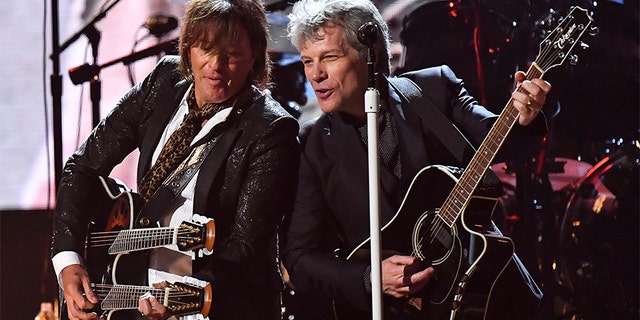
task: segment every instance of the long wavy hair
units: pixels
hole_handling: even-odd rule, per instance
[[[249,76],[251,81],[261,89],[265,89],[270,81],[271,63],[267,50],[267,46],[269,39],[266,12],[260,0],[191,0],[189,4],[180,33],[179,52],[181,59],[179,70],[186,80],[193,81],[193,74],[191,70],[190,49],[194,46],[198,46],[203,49],[218,54],[224,52],[229,45],[235,41],[239,28],[244,28],[249,38],[253,52],[256,58],[251,72]]]

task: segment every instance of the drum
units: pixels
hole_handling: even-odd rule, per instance
[[[639,178],[640,153],[637,145],[629,145],[623,149],[601,160],[582,178],[578,181],[577,187],[569,199],[565,214],[560,225],[557,265],[557,282],[569,292],[570,302],[575,314],[584,319],[637,319],[639,299],[638,291],[639,285]]]
[[[545,286],[545,296],[551,296],[551,286],[555,286],[555,279],[553,267],[557,252],[558,226],[564,215],[569,198],[577,186],[578,181],[592,168],[592,164],[568,158],[558,157],[547,159],[544,164],[544,172],[537,174],[532,173],[537,169],[537,163],[512,164],[500,163],[490,166],[502,183],[504,192],[500,199],[500,206],[494,215],[494,219],[502,231],[513,240],[516,245],[516,251],[525,265],[532,273],[538,282]]]
[[[593,167],[590,163],[562,157],[556,157],[546,165],[550,168],[548,175],[550,184],[553,191],[559,191],[565,189],[570,188]],[[505,163],[498,163],[491,166],[491,168],[503,184],[507,190],[511,190],[515,189],[516,183],[516,173]]]

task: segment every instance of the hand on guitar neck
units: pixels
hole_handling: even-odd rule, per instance
[[[546,96],[551,90],[551,85],[546,81],[539,78],[535,78],[530,80],[526,78],[526,74],[522,71],[515,72],[515,79],[518,84],[518,88],[512,94],[513,107],[518,111],[518,122],[521,126],[525,126],[531,123],[537,116],[540,112],[546,100]]]
[[[168,319],[171,315],[167,308],[162,305],[158,300],[158,299],[151,295],[147,295],[140,298],[140,305],[138,309],[141,314],[152,319]]]
[[[165,282],[154,284],[153,287],[146,286],[111,284],[95,284],[90,282],[88,274],[80,264],[74,264],[63,269],[61,276],[64,286],[66,313],[61,315],[61,319],[70,319],[75,320],[96,319],[100,316],[94,310],[101,311],[100,319],[124,319],[133,320],[132,316],[136,319],[143,317],[147,319],[167,319],[173,315],[186,315],[199,313],[206,317],[211,309],[212,295],[212,289],[210,284],[194,278],[185,277],[185,283],[180,282],[172,283]],[[137,310],[140,312],[132,314],[132,310]],[[129,313],[119,314],[128,310]],[[113,316],[114,312],[119,315]]]

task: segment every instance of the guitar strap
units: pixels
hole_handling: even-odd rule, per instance
[[[142,208],[135,222],[137,227],[147,227],[159,220],[165,214],[167,209],[188,183],[198,171],[213,148],[219,144],[217,148],[218,152],[213,160],[207,163],[207,173],[215,175],[226,159],[226,151],[230,150],[233,144],[236,140],[236,134],[229,134],[230,127],[237,122],[239,117],[249,108],[255,103],[261,99],[262,95],[254,95],[254,89],[249,89],[245,94],[240,96],[228,117],[223,123],[215,126],[211,130],[202,140],[208,139],[206,143],[195,145],[191,153],[173,174],[168,177],[160,186],[148,202]],[[198,198],[197,194],[193,199]],[[195,202],[194,209],[197,209]]]
[[[432,131],[458,161],[462,165],[466,164],[470,159],[465,156],[470,149],[474,154],[476,150],[466,138],[445,115],[442,110],[438,108],[431,98],[422,91],[421,87],[409,78],[400,76],[401,77],[392,77],[387,79],[391,85],[398,93],[401,99],[409,105],[416,113],[422,121],[423,127],[425,132]]]
[[[221,136],[208,141],[207,143],[196,146],[191,153],[174,173],[169,176],[157,190],[148,202],[142,208],[135,222],[137,227],[148,227],[159,220],[165,214],[167,209],[193,177],[217,142],[224,136],[224,131]]]

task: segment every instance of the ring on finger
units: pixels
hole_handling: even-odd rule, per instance
[[[528,106],[526,107],[529,107],[533,104],[532,99],[530,99],[528,100],[526,105]]]

